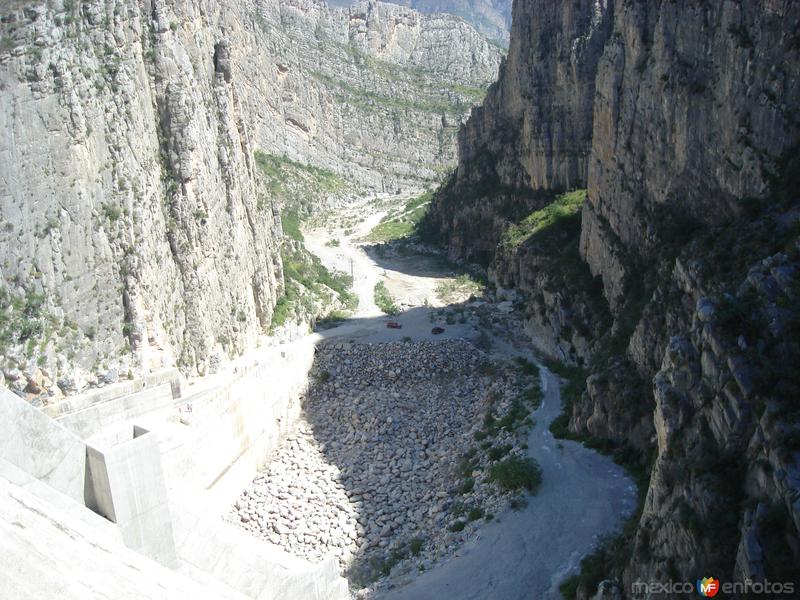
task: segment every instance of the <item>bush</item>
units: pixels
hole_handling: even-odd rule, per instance
[[[576,190],[558,196],[554,201],[543,208],[532,213],[519,223],[510,227],[504,232],[501,243],[509,248],[516,248],[536,233],[547,229],[572,216],[578,214],[586,198],[586,190]]]
[[[509,453],[513,446],[506,444],[505,445],[493,447],[489,450],[488,455],[491,460],[496,461],[500,459]]]
[[[460,520],[455,522],[448,528],[452,532],[459,532],[463,531],[466,525],[465,521]]]
[[[474,489],[475,481],[473,477],[467,477],[463,482],[458,489],[458,493],[463,494],[469,493]]]
[[[281,215],[281,222],[284,235],[294,240],[302,242],[304,239],[302,232],[300,230],[300,218],[296,212],[288,212]]]
[[[387,214],[376,227],[375,226],[364,239],[373,242],[385,242],[408,237],[416,233],[417,226],[426,213],[429,204],[434,194],[429,191],[417,197],[408,200],[405,206],[398,211]]]
[[[412,538],[409,545],[411,554],[414,556],[418,556],[422,550],[423,544],[423,540],[419,538]]]
[[[497,483],[502,490],[507,491],[512,491],[524,488],[531,493],[535,493],[541,483],[542,479],[541,468],[535,460],[529,457],[524,458],[515,456],[509,457],[491,467],[489,471],[489,480]]]
[[[479,519],[484,516],[484,509],[481,507],[473,507],[468,513],[468,517],[469,521],[474,521]]]
[[[399,308],[395,305],[394,301],[383,282],[378,282],[374,288],[374,300],[379,309],[386,314],[394,316],[400,313]]]

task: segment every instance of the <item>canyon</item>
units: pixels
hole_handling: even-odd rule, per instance
[[[800,311],[800,163],[800,7],[793,2],[575,0],[375,1],[261,0],[156,2],[152,0],[12,0],[0,9],[0,502],[3,506],[0,587],[20,597],[101,597],[116,586],[115,597],[303,598],[655,598],[641,586],[716,578],[726,583],[800,585]]]
[[[485,264],[498,286],[519,291],[526,306],[526,329],[539,350],[584,371],[575,376],[582,389],[569,400],[560,433],[612,451],[641,470],[646,488],[642,510],[625,535],[594,556],[606,579],[602,594],[629,594],[635,581],[692,581],[711,571],[723,581],[797,580],[800,521],[797,400],[798,315],[793,305],[798,293],[797,147],[800,139],[797,36],[798,7],[793,4],[584,2],[516,2],[508,57],[496,84],[459,134],[459,167],[434,200],[423,225],[429,237],[445,245],[451,257]],[[596,575],[573,582],[572,593],[589,598],[600,583]]]
[[[5,5],[1,30],[2,124],[0,191],[3,310],[24,312],[4,329],[4,369],[9,385],[36,396],[38,402],[176,363],[187,372],[208,373],[221,361],[254,347],[257,336],[269,328],[275,302],[283,292],[279,213],[285,208],[256,165],[255,151],[345,176],[356,190],[414,189],[434,183],[455,161],[454,135],[464,115],[496,75],[501,52],[462,21],[445,15],[427,16],[393,5],[362,3],[340,11],[318,2],[182,2],[168,6],[147,2],[64,2]],[[320,203],[352,191],[318,192]]]

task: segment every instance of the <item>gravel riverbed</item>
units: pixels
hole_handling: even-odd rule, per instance
[[[525,453],[521,433],[531,422],[519,408],[525,390],[539,382],[514,365],[497,363],[465,339],[369,344],[330,342],[319,346],[303,407],[303,416],[294,433],[284,441],[267,470],[259,474],[242,494],[227,517],[231,522],[295,555],[316,561],[326,556],[335,556],[357,589],[385,576],[424,570],[449,555],[486,520],[519,497],[502,491],[489,475],[489,468],[498,460]]]

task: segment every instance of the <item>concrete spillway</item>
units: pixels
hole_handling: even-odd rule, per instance
[[[299,413],[299,402],[314,355],[314,339],[310,337],[291,344],[259,350],[233,362],[225,372],[206,378],[200,385],[188,386],[176,375],[122,384],[116,396],[113,389],[70,399],[68,404],[48,409],[56,420],[4,389],[0,389],[0,501],[4,515],[0,588],[17,591],[13,597],[106,598],[164,598],[196,597],[278,599],[346,599],[348,586],[331,559],[313,565],[222,522],[221,514],[255,473],[268,462],[280,439],[291,429]],[[66,559],[48,559],[53,552]]]

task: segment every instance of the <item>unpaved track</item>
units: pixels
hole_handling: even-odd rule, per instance
[[[541,407],[534,413],[536,424],[528,434],[529,454],[541,464],[543,481],[538,493],[530,498],[527,507],[518,511],[508,510],[480,529],[477,536],[466,543],[455,556],[425,572],[400,582],[405,584],[390,590],[379,590],[369,597],[378,600],[532,600],[559,598],[558,583],[578,567],[581,557],[588,553],[602,536],[615,531],[636,506],[636,488],[623,470],[610,459],[575,442],[554,439],[547,427],[562,410],[557,376],[541,366],[544,397]],[[372,298],[374,284],[381,279],[399,279],[412,288],[417,279],[421,297],[430,289],[431,279],[392,271],[390,263],[380,267],[352,241],[367,233],[384,213],[368,215],[351,238],[319,230],[306,235],[308,248],[320,257],[326,265],[343,270],[351,258],[359,270],[354,287],[362,302],[356,318],[334,329],[317,334],[324,338],[337,337],[372,342],[386,341],[406,336],[416,339],[430,339],[429,308],[420,306],[407,311],[394,319],[403,325],[403,330],[388,330]],[[519,356],[533,360],[529,350],[514,348],[503,340],[494,338],[493,353],[504,358]],[[478,331],[466,325],[447,325],[444,337],[473,337]],[[342,242],[339,248],[325,247],[325,241],[336,236]]]

